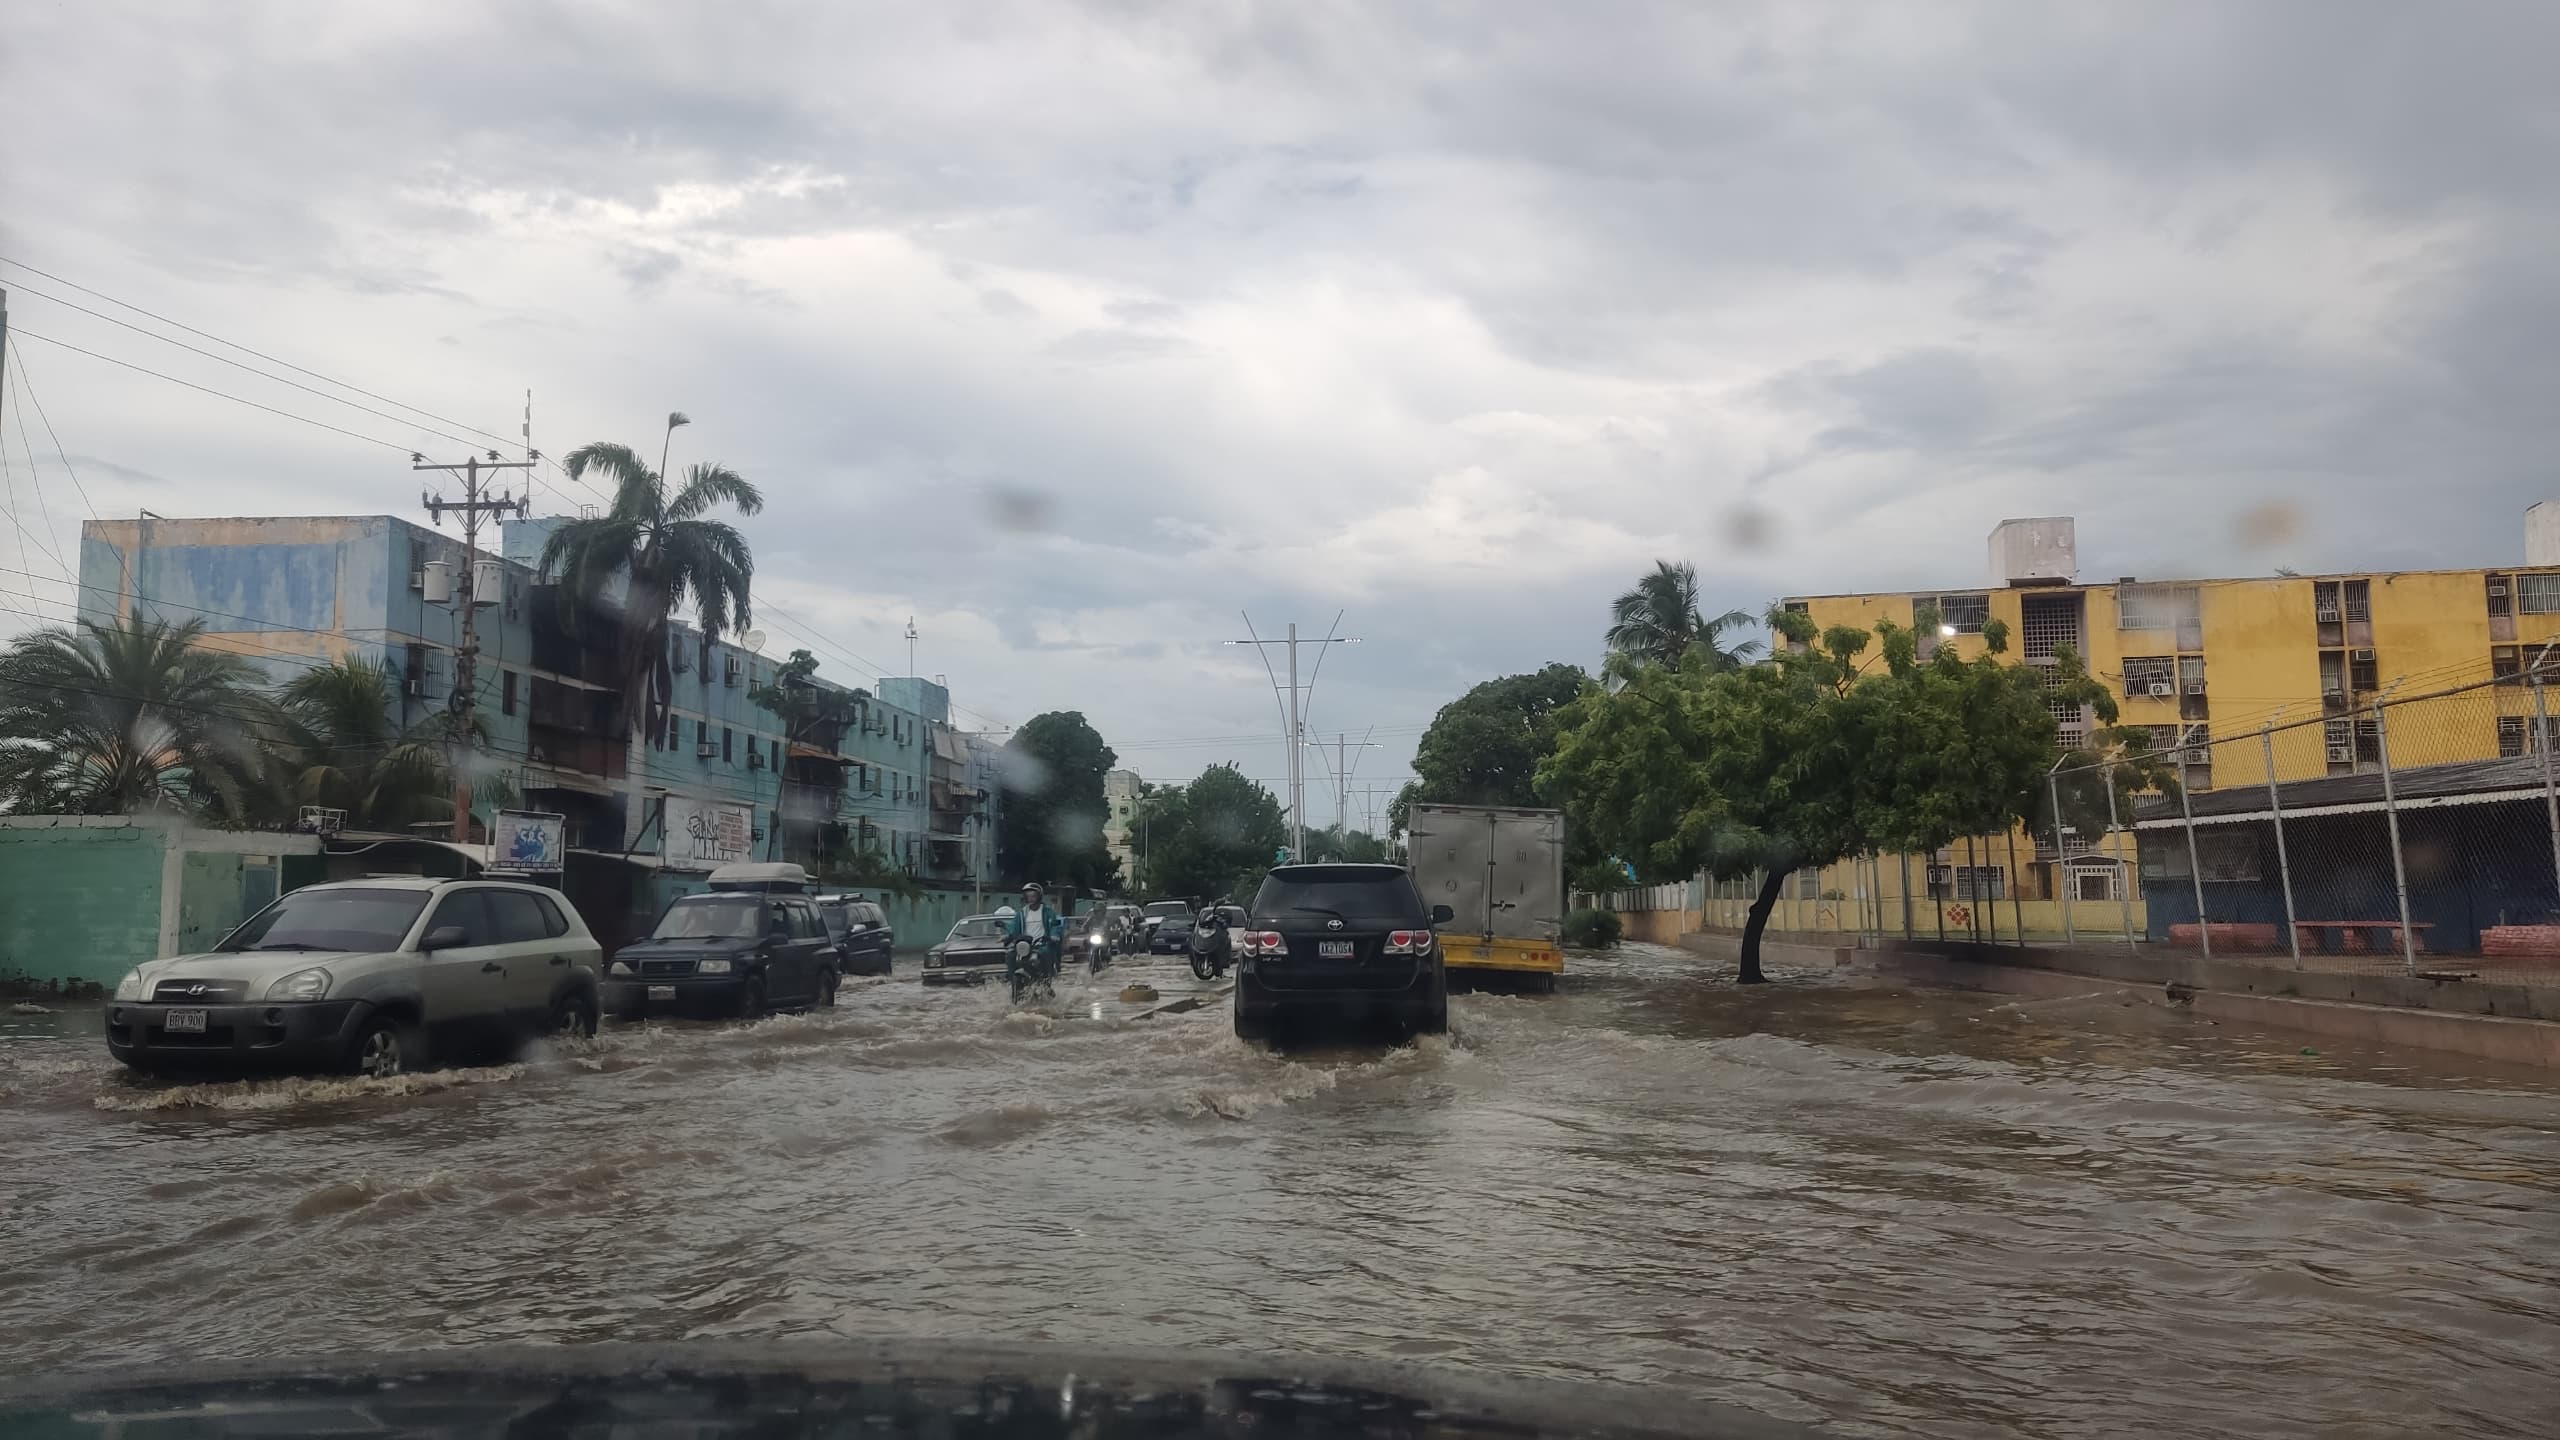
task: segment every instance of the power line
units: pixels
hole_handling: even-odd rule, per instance
[[[229,357],[167,337],[108,315],[38,292],[27,291],[21,288],[17,293],[48,301],[119,326],[137,333],[271,381],[362,412],[400,424],[415,426],[428,433],[477,451],[482,442],[419,425],[415,419],[382,411],[270,373]]]
[[[15,372],[29,402],[33,403],[60,460],[92,519],[102,519],[53,427],[24,363],[23,355],[12,343],[8,348],[10,357],[16,360]],[[129,587],[133,579],[120,548],[115,551],[120,572]]]
[[[285,418],[301,422],[357,440],[391,449],[403,454],[415,454],[417,446],[383,440],[222,391],[43,335],[13,327],[13,340],[19,336],[35,339],[96,359]]]
[[[77,283],[6,255],[0,255],[0,263],[35,274],[52,282],[94,297],[175,328],[227,347],[339,387],[370,399],[375,399],[428,418],[472,433],[490,441],[505,445],[513,445],[517,442],[470,425],[365,389],[325,374],[221,337]],[[55,297],[39,296],[60,304],[70,304]]]

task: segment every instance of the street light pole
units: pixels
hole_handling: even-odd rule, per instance
[[[1299,680],[1298,649],[1302,643],[1323,646],[1360,643],[1359,637],[1344,637],[1331,633],[1317,640],[1301,642],[1295,622],[1289,624],[1284,640],[1261,640],[1245,614],[1249,638],[1224,642],[1230,645],[1254,646],[1259,654],[1270,647],[1286,645],[1288,674],[1283,711],[1288,757],[1287,778],[1292,858],[1304,854],[1303,734],[1304,695],[1314,689],[1314,674],[1302,688]],[[1283,689],[1266,653],[1262,655],[1267,674],[1271,677],[1277,699]],[[1315,674],[1320,675],[1322,657],[1319,653]],[[1335,625],[1338,629],[1341,617],[1338,612]]]

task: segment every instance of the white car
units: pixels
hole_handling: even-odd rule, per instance
[[[104,1015],[108,1048],[120,1062],[141,1071],[265,1068],[339,1071],[380,1076],[422,1067],[432,1055],[513,1045],[542,1034],[593,1035],[597,1022],[601,946],[557,891],[506,881],[387,876],[311,886],[284,894],[206,952],[149,961],[122,978]]]

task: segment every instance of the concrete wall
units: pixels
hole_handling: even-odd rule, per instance
[[[56,985],[113,985],[130,966],[149,959],[206,947],[279,892],[288,859],[318,854],[318,840],[312,836],[210,831],[117,817],[10,817],[0,817],[0,979]]]

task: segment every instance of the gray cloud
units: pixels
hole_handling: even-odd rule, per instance
[[[694,414],[677,460],[722,458],[764,483],[773,506],[749,526],[766,574],[864,656],[892,655],[905,614],[938,615],[935,668],[988,711],[1082,705],[1116,738],[1267,726],[1268,699],[1217,645],[1237,608],[1313,622],[1348,604],[1371,641],[1326,674],[1331,714],[1412,725],[1478,676],[1594,656],[1607,596],[1657,553],[1698,559],[1724,606],[1794,591],[1967,581],[2000,514],[2075,511],[2092,574],[2511,561],[2521,507],[2547,493],[2560,438],[2560,173],[2549,164],[2560,10],[2328,1],[2110,11],[2033,5],[1691,4],[1221,7],[1019,1],[979,12],[752,0],[693,15],[549,1],[301,9],[106,1],[17,16],[0,123],[29,138],[0,177],[0,252],[507,436],[529,387],[546,447],[647,435],[671,407]],[[436,436],[332,408],[47,306],[41,281],[9,274],[14,323],[373,434],[379,450],[30,344],[35,377],[105,510],[128,510],[172,474],[212,510],[398,508],[414,496],[398,451]],[[2215,519],[2276,498],[2307,517],[2280,556],[2245,546]],[[982,501],[993,490],[1047,497],[1041,526],[1000,531]]]

